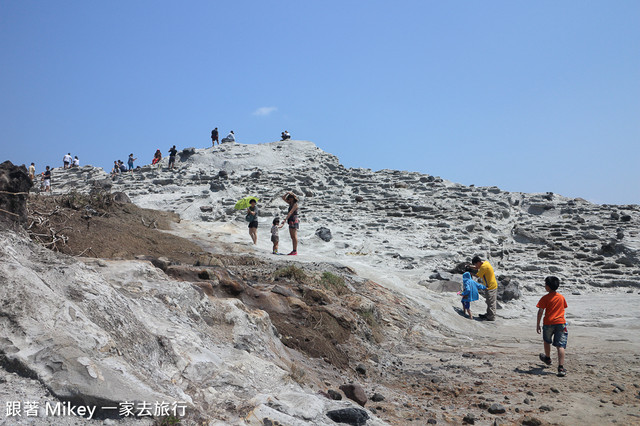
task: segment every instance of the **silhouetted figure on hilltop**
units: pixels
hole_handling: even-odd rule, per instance
[[[219,139],[218,140],[219,136],[218,128],[216,126],[211,132],[212,146],[215,146],[215,143],[218,142],[218,146],[220,144]]]

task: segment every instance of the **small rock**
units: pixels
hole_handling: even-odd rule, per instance
[[[437,420],[433,418],[431,418],[427,420],[427,423],[430,424],[437,424]]]
[[[356,426],[362,426],[366,425],[369,416],[366,411],[358,408],[346,408],[344,409],[334,410],[327,412],[327,416],[332,420],[337,423],[342,423],[351,425]]]
[[[296,294],[291,290],[289,288],[278,285],[275,285],[271,290],[271,292],[287,297],[296,297]]]
[[[132,202],[126,193],[119,191],[121,192],[117,192],[113,193],[113,198],[115,202],[122,204],[131,204]]]
[[[356,196],[355,199],[356,202],[364,202],[364,198],[361,196]]]
[[[215,180],[210,183],[210,191],[213,192],[217,192],[225,189],[226,188],[224,184]]]
[[[469,413],[464,416],[463,421],[464,423],[473,425],[474,423],[475,425],[475,417],[473,414]]]
[[[627,388],[623,385],[618,384],[616,383],[611,384],[616,387],[615,388],[620,390],[621,391],[625,391],[626,389]]]
[[[366,367],[362,364],[358,364],[355,370],[356,370],[357,373],[364,375],[366,374]]]
[[[360,385],[356,384],[348,384],[340,386],[340,390],[342,390],[346,397],[354,401],[360,405],[364,407],[367,401],[367,397],[364,390]]]
[[[523,402],[526,404],[530,404],[530,400],[527,398],[525,398]]]
[[[488,412],[492,414],[502,414],[506,412],[506,409],[500,404],[494,403],[488,408]]]
[[[542,425],[542,421],[535,417],[525,417],[522,421],[522,425],[525,426],[538,426]]]
[[[374,393],[374,394],[371,398],[371,400],[375,402],[380,402],[385,400],[383,399],[385,399],[383,395],[379,393]]]
[[[332,389],[328,389],[327,393],[332,400],[342,400],[342,394],[339,393],[339,392]]]
[[[548,405],[544,405],[539,407],[540,411],[548,412],[553,411],[553,407]]]
[[[553,387],[550,388],[551,392],[556,393],[556,394],[560,392],[557,388]]]

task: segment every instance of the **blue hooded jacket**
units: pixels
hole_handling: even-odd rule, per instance
[[[482,284],[478,283],[472,279],[471,275],[468,271],[463,274],[463,281],[464,291],[460,294],[465,297],[463,297],[462,301],[469,302],[477,301],[479,298],[478,289],[486,289],[487,287]]]

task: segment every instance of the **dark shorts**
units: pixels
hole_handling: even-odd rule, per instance
[[[278,243],[279,241],[279,236],[272,235],[271,237],[271,241],[274,243]]]
[[[170,156],[169,159],[169,164],[174,164],[175,162],[175,156]]]
[[[259,221],[255,220],[251,222],[250,222],[248,226],[248,228],[258,228],[258,222]]]
[[[461,304],[462,302],[463,309],[469,310],[470,308],[470,302],[468,301],[462,301]]]
[[[543,325],[543,339],[545,343],[551,344],[556,347],[566,348],[568,337],[568,332],[566,324],[555,324],[551,325]]]
[[[288,224],[290,229],[299,229],[299,220],[298,216],[293,216],[295,217],[290,217],[287,221]]]

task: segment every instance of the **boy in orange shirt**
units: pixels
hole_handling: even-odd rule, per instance
[[[545,364],[550,365],[552,361],[550,357],[551,344],[557,348],[558,356],[558,377],[563,377],[567,374],[564,365],[566,344],[567,344],[568,333],[564,316],[567,305],[565,298],[560,294],[556,292],[560,284],[559,278],[552,276],[548,276],[545,280],[545,290],[549,293],[542,297],[538,303],[537,325],[536,328],[538,334],[541,333],[540,321],[544,312],[544,318],[542,330],[544,345],[544,354],[540,353],[539,357]]]

